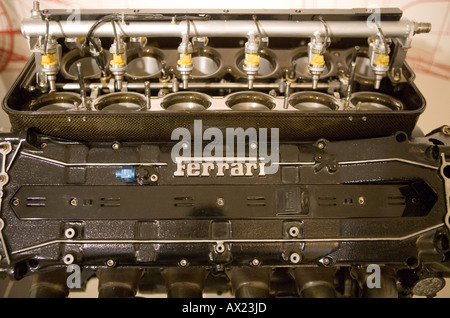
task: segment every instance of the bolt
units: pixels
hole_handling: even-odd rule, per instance
[[[113,259],[108,259],[106,263],[107,266],[110,267],[114,267],[116,263]]]
[[[322,264],[326,266],[328,266],[331,262],[330,258],[326,257],[322,259]]]
[[[217,198],[216,203],[216,205],[220,207],[224,206],[225,202],[226,201],[222,198]]]
[[[120,146],[118,142],[114,142],[116,143],[113,143],[111,147],[112,147],[113,150],[117,150],[121,147]]]
[[[73,228],[68,228],[67,230],[66,228],[64,235],[65,233],[66,238],[70,239],[74,237],[76,232],[75,231]]]
[[[259,266],[260,265],[260,261],[259,260],[255,258],[255,259],[252,260],[252,265],[255,266]]]
[[[63,260],[66,265],[69,265],[73,263],[74,261],[74,256],[72,254],[68,254],[66,255],[65,255]]]
[[[295,264],[299,263],[301,260],[301,256],[297,253],[291,253],[290,256],[290,261]]]
[[[185,267],[188,265],[188,261],[185,259],[181,259],[179,263],[180,266]]]
[[[358,198],[358,201],[360,205],[365,205],[366,204],[366,200],[365,197],[362,196]]]
[[[221,254],[225,251],[225,247],[223,243],[217,243],[217,246],[216,244],[215,249],[216,253]]]
[[[19,206],[20,202],[21,201],[17,198],[15,198],[14,200],[13,198],[12,205],[16,207]]]
[[[153,182],[157,182],[159,178],[157,174],[153,174],[150,176],[150,180]]]
[[[292,237],[297,237],[299,235],[300,231],[298,227],[293,226],[289,228],[289,235]]]
[[[72,198],[70,201],[70,205],[73,206],[77,206],[78,204],[78,200],[76,198]]]
[[[447,126],[443,126],[442,129],[442,133],[447,136],[450,136],[450,126],[446,125]]]
[[[334,164],[330,164],[328,167],[328,171],[331,172],[336,172],[338,167],[337,168],[337,164],[333,163]]]
[[[321,142],[318,143],[317,146],[319,149],[324,149],[325,147],[325,143],[321,141]]]
[[[7,143],[4,143],[0,144],[0,152],[5,153],[9,152],[10,148],[10,147]]]

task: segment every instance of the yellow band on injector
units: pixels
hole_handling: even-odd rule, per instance
[[[124,65],[126,64],[123,58],[122,54],[113,54],[113,60],[110,61],[110,64],[113,65]]]
[[[193,63],[190,54],[180,54],[180,59],[178,61],[178,65],[192,65]]]
[[[375,65],[388,65],[389,63],[389,55],[383,54],[378,54],[378,55],[375,61],[374,62]]]
[[[45,54],[47,55],[42,55],[42,65],[57,65],[58,63],[58,62],[55,58],[54,54]]]
[[[247,65],[258,65],[260,62],[260,56],[257,54],[247,54],[247,58],[244,60],[244,64]]]
[[[314,52],[313,57],[309,64],[314,65],[324,65],[325,63],[323,55],[316,53],[315,54]]]

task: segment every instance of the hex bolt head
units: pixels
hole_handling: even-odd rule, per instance
[[[78,204],[78,200],[76,198],[72,198],[69,203],[70,203],[71,206],[77,206]]]

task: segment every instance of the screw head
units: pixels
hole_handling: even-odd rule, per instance
[[[73,263],[74,261],[74,256],[71,254],[66,254],[63,259],[63,262],[67,265],[69,265]]]
[[[256,259],[256,258],[252,260],[252,265],[255,266],[259,266],[260,264],[260,263],[259,259]]]
[[[179,263],[180,266],[182,267],[186,267],[188,265],[188,261],[185,259],[181,259]]]
[[[297,253],[293,252],[295,253],[291,253],[289,258],[292,263],[296,264],[300,262],[301,260],[301,256]]]
[[[47,143],[43,142],[43,144],[42,142],[40,146],[41,148],[42,149],[43,149],[47,147],[49,145]]]
[[[72,198],[70,201],[70,205],[73,206],[77,206],[78,204],[78,200],[76,198]]]
[[[358,199],[358,203],[361,205],[365,205],[366,203],[366,198],[362,196],[361,195]]]
[[[17,198],[15,198],[14,200],[13,198],[12,205],[16,207],[19,206],[20,202],[21,201]]]
[[[150,176],[150,180],[153,182],[157,182],[159,178],[157,174],[153,174]]]
[[[221,254],[225,251],[225,247],[223,243],[218,243],[215,247],[215,249],[216,253]]]
[[[69,228],[67,229],[66,229],[64,233],[66,238],[70,239],[74,237],[76,233],[74,229],[73,228]]]
[[[225,202],[226,201],[222,198],[217,198],[216,203],[216,205],[220,207],[224,206]]]
[[[106,265],[109,267],[114,267],[116,263],[113,259],[109,259],[106,261]]]
[[[326,266],[328,266],[331,262],[330,258],[326,257],[322,259],[322,264]]]
[[[299,228],[295,226],[293,226],[289,228],[289,235],[292,237],[298,237],[298,236],[300,232]]]
[[[321,141],[321,142],[318,143],[317,146],[319,149],[324,149],[325,147],[325,143]]]
[[[442,129],[442,133],[447,136],[450,136],[450,126],[446,125],[447,126],[443,126]]]
[[[118,150],[120,147],[119,143],[115,142],[116,143],[113,143],[111,147],[112,147],[113,150]]]

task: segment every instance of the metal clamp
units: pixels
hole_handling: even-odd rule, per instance
[[[450,230],[450,178],[448,177],[450,166],[450,162],[447,162],[444,153],[441,154],[442,161],[440,169],[440,173],[444,181],[444,190],[446,201],[446,207],[447,213],[446,213],[444,222],[448,229]]]
[[[3,200],[3,188],[5,184],[9,181],[9,177],[6,171],[6,156],[12,151],[11,143],[7,142],[2,142],[4,143],[0,143],[0,153],[2,162],[1,166],[0,177],[0,214],[1,212],[1,207]],[[4,251],[8,266],[11,263],[9,255],[4,237],[2,232],[5,224],[3,219],[0,218],[0,238],[3,251]]]

